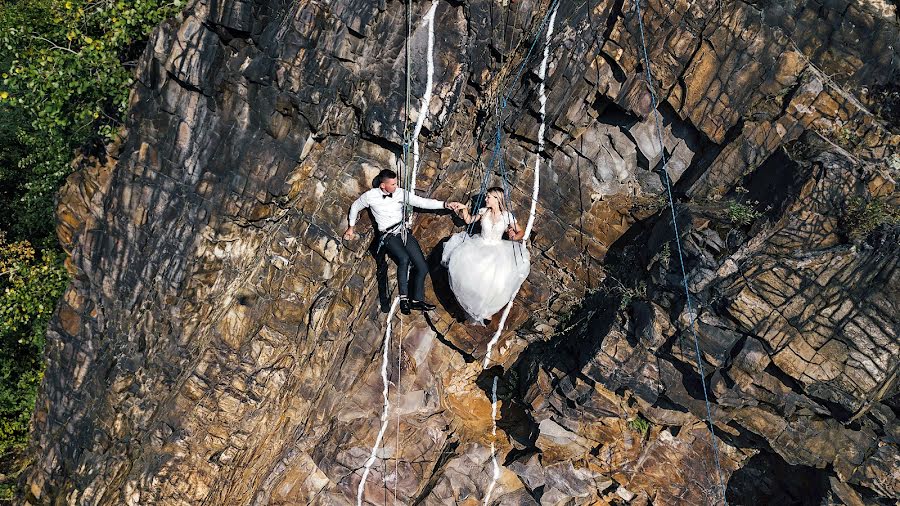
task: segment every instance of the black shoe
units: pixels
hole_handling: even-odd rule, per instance
[[[414,301],[416,300],[410,302],[410,309],[425,311],[433,311],[436,307],[435,305],[428,303],[424,301]]]
[[[411,312],[411,308],[410,301],[407,299],[400,299],[399,305],[401,313],[405,315],[409,315]]]
[[[380,301],[380,309],[382,313],[389,313],[391,308],[391,304],[390,301]]]

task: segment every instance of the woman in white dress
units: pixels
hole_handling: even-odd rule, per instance
[[[530,258],[528,250],[519,242],[524,235],[513,215],[506,209],[503,188],[493,187],[486,192],[485,205],[473,217],[464,206],[457,213],[468,224],[480,221],[481,233],[470,237],[466,231],[455,234],[445,244],[441,262],[448,268],[450,285],[459,303],[473,321],[480,324],[489,319],[509,302],[530,272]],[[502,239],[505,231],[510,240]]]

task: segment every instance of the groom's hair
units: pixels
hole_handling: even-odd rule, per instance
[[[382,169],[376,177],[376,181],[378,185],[379,185],[388,179],[394,179],[398,177],[397,173],[390,169]]]

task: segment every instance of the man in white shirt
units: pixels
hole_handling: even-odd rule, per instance
[[[348,222],[348,227],[343,236],[345,240],[355,239],[354,227],[359,213],[363,208],[369,208],[376,222],[377,232],[375,255],[381,308],[383,312],[389,311],[390,304],[387,294],[387,265],[385,254],[389,255],[397,266],[398,289],[400,296],[400,309],[403,314],[410,314],[412,309],[426,311],[433,310],[435,306],[424,301],[424,282],[428,269],[422,250],[416,239],[408,231],[405,245],[401,237],[403,222],[403,212],[404,198],[408,198],[410,205],[424,209],[460,209],[462,204],[419,197],[410,192],[407,196],[404,188],[398,188],[396,171],[384,169],[377,176],[378,187],[364,192],[350,207]],[[411,293],[408,293],[409,274],[413,274]]]

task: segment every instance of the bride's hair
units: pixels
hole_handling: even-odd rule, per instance
[[[499,204],[499,208],[501,212],[507,212],[505,194],[503,188],[494,186],[487,190],[487,195],[492,195],[497,197]]]

